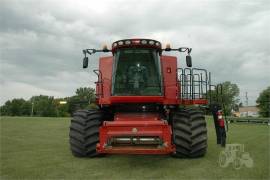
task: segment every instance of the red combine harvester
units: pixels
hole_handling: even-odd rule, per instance
[[[161,49],[161,43],[155,40],[149,39],[127,39],[114,42],[110,51],[106,46],[102,50],[88,49],[82,50],[85,56],[83,62],[83,69],[88,67],[88,55],[99,52],[112,53],[112,56],[99,58],[99,69],[94,71],[98,78],[96,85],[96,102],[99,107],[97,110],[79,110],[73,114],[70,127],[70,145],[73,155],[79,157],[94,157],[103,154],[170,154],[176,157],[188,157],[192,158],[204,156],[207,149],[207,130],[204,113],[201,108],[208,107],[211,109],[214,119],[217,137],[217,143],[225,146],[226,139],[225,122],[222,116],[222,106],[216,102],[208,102],[209,92],[211,92],[211,74],[204,69],[195,68],[191,68],[192,64],[190,53],[192,49],[185,47],[174,49],[167,45],[165,49]],[[187,53],[186,60],[187,68],[178,68],[177,63],[177,58],[173,56],[162,55],[164,51],[175,51]],[[214,87],[217,90],[222,88]]]

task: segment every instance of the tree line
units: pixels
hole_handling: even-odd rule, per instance
[[[0,107],[0,112],[2,116],[33,116],[56,117],[68,117],[72,115],[72,113],[78,109],[90,109],[97,108],[95,101],[95,89],[87,87],[82,87],[77,89],[74,96],[62,98],[55,98],[52,96],[48,96],[44,95],[34,96],[27,100],[20,98],[6,101],[4,105]],[[240,90],[237,85],[227,81],[220,84],[217,88],[222,86],[222,94],[216,90],[209,90],[207,97],[210,101],[210,93],[211,95],[211,102],[219,102],[222,100],[224,106],[224,110],[226,115],[231,115],[231,110],[238,111],[242,104],[239,98],[238,99]],[[260,116],[265,117],[269,117],[270,113],[269,111],[270,99],[270,86],[268,88],[262,91],[259,96],[256,102],[259,109]]]
[[[95,89],[86,87],[82,87],[77,89],[74,96],[62,98],[54,98],[53,96],[41,95],[32,97],[28,100],[21,98],[17,98],[10,100],[6,101],[4,105],[0,107],[0,111],[2,116],[32,116],[55,117],[69,117],[75,110],[80,109],[92,108],[96,108],[95,101]]]

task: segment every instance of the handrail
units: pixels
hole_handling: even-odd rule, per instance
[[[98,76],[98,81],[94,83],[97,85],[97,91],[101,92],[100,91],[102,92],[100,93],[96,92],[96,96],[101,97],[103,97],[103,83],[102,72],[100,70],[96,69],[92,71]]]
[[[208,90],[208,86],[209,82],[208,81],[208,77],[207,70],[198,68],[187,68],[181,69],[183,68],[179,68],[177,69],[178,75],[178,82],[182,83],[181,84],[181,92],[180,97],[183,99],[193,100],[198,99],[205,99],[205,95],[207,97]],[[179,72],[180,70],[181,74],[179,76]]]

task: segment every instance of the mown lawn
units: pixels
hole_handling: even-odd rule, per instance
[[[234,169],[232,165],[226,168],[219,167],[218,161],[219,153],[224,149],[214,144],[216,143],[212,119],[208,119],[208,130],[209,142],[207,155],[203,158],[197,159],[176,159],[169,156],[129,155],[112,155],[101,158],[87,159],[89,158],[74,158],[69,151],[68,136],[69,119],[65,118],[57,118],[1,117],[1,166],[0,179],[109,179],[192,179],[269,179],[269,164],[270,158],[269,143],[269,126],[265,125],[241,124],[231,124],[228,136],[228,143],[237,143],[245,145],[245,151],[249,152],[254,162],[253,168],[249,168],[243,167],[239,170]]]

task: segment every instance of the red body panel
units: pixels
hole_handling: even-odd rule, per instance
[[[97,152],[102,153],[114,153],[135,154],[168,154],[174,152],[175,148],[171,140],[172,133],[171,126],[167,124],[167,121],[161,120],[158,113],[119,113],[114,116],[114,121],[105,121],[101,127],[99,132],[100,134],[100,142],[97,146]],[[151,147],[135,146],[108,146],[108,140],[114,137],[158,137],[162,139],[163,145],[155,148]]]
[[[208,100],[206,99],[198,99],[192,100],[186,99],[182,99],[181,102],[181,104],[185,105],[196,104],[208,104]]]
[[[164,100],[165,99],[161,96],[112,96],[111,98],[111,102],[112,104],[125,103],[160,103],[162,104]]]
[[[99,69],[101,72],[101,74],[100,79],[102,83],[101,84],[97,84],[96,90],[97,94],[101,94],[98,97],[98,104],[111,104],[111,99],[110,101],[111,96],[111,92],[112,76],[113,58],[112,56],[108,57],[104,57],[100,58],[99,63]]]
[[[160,61],[161,59],[162,73],[163,77],[164,93],[164,99],[163,104],[179,104],[178,93],[179,95],[179,88],[177,80],[177,61],[176,57],[170,56],[161,56]]]

